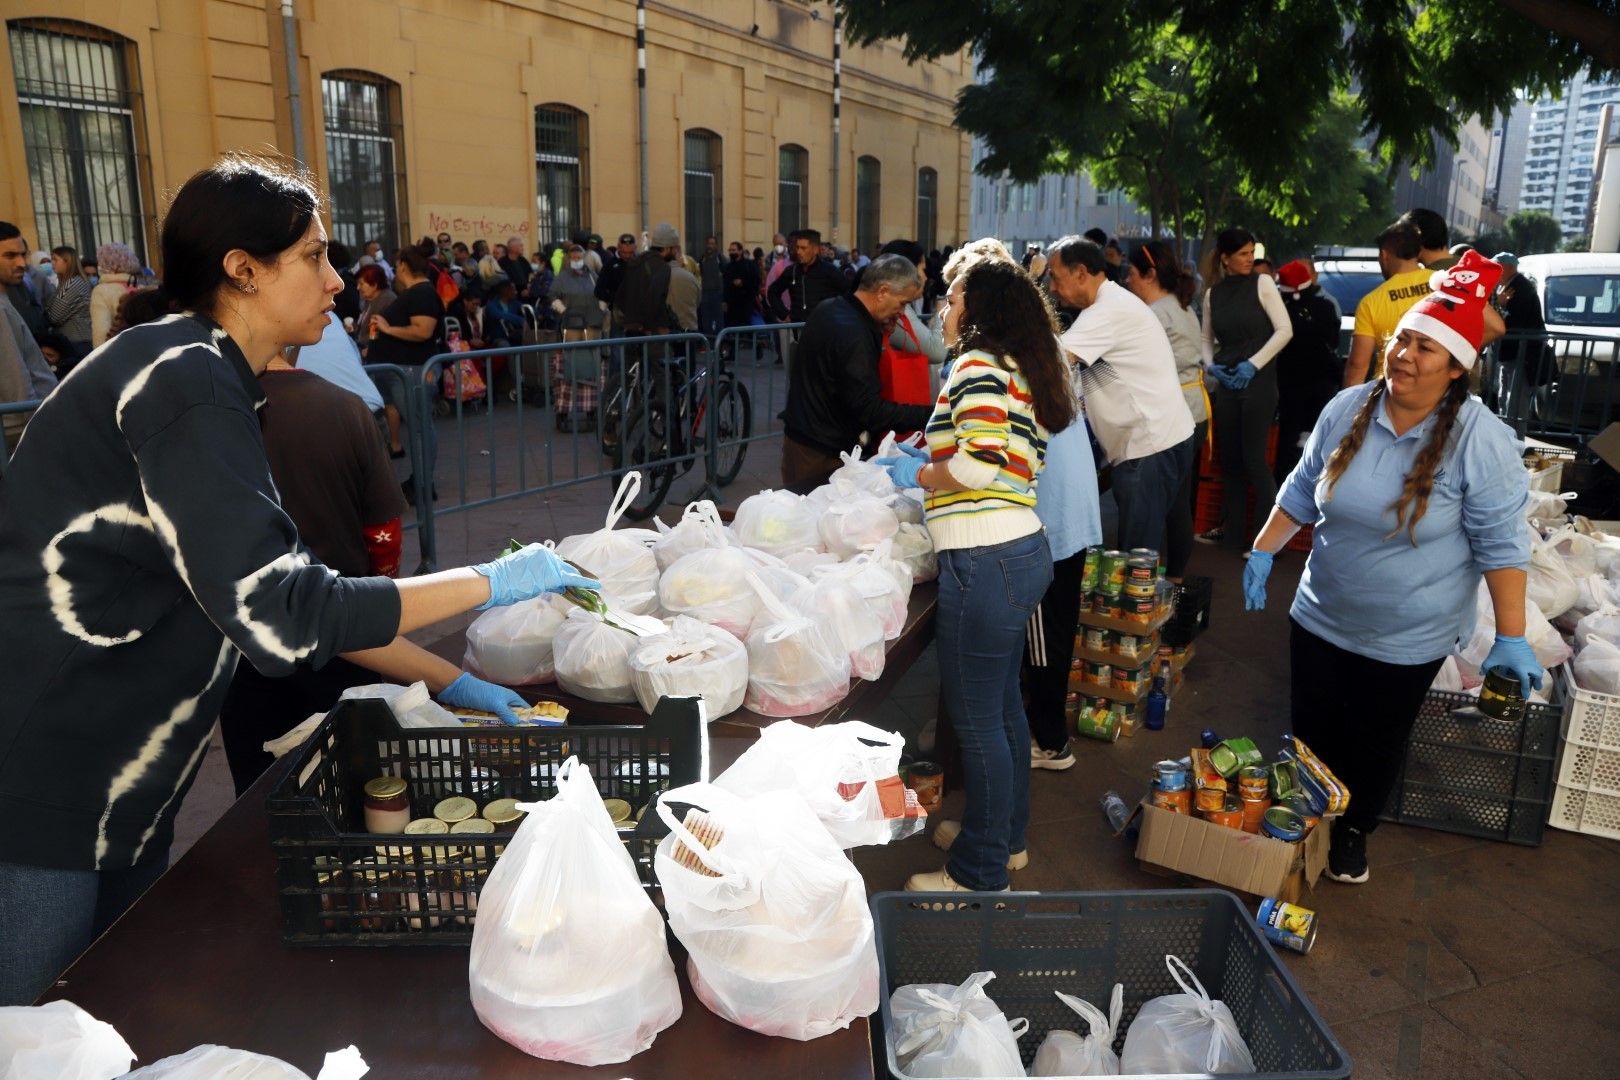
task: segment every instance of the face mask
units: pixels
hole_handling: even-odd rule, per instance
[[[774,248],[775,254],[780,255],[785,254],[787,248],[782,244],[777,244]]]
[[[582,258],[575,258],[570,260],[570,266],[572,269],[577,271],[583,269],[585,265],[585,260]]]

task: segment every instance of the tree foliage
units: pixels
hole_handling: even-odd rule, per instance
[[[1562,241],[1562,229],[1558,220],[1548,212],[1539,210],[1522,210],[1508,216],[1505,225],[1513,243],[1512,251],[1518,255],[1553,252],[1559,251]]]

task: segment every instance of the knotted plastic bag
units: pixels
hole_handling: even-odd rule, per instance
[[[703,700],[706,720],[718,719],[740,708],[746,692],[749,674],[747,649],[741,640],[719,627],[710,626],[686,616],[676,616],[667,634],[643,638],[631,655],[631,683],[640,706],[650,715],[661,696],[699,697]]]
[[[873,681],[882,675],[886,661],[884,625],[863,599],[853,580],[841,577],[820,576],[804,584],[790,599],[801,611],[814,612],[822,620],[836,642],[848,653],[852,677]]]
[[[740,639],[745,637],[760,608],[759,595],[746,578],[751,570],[781,566],[781,561],[763,552],[749,549],[729,541],[716,514],[705,523],[710,545],[681,557],[666,570],[659,581],[659,605],[669,615],[685,615],[722,629]]]
[[[171,1056],[128,1074],[122,1080],[310,1080],[306,1073],[281,1060],[264,1055],[206,1043],[183,1054]],[[354,1046],[344,1050],[329,1052],[315,1080],[357,1080],[370,1070]]]
[[[615,530],[615,526],[639,493],[642,483],[640,472],[625,473],[610,507],[602,530],[565,537],[556,546],[557,554],[578,566],[602,583],[602,591],[611,604],[631,614],[645,615],[655,611],[660,567],[650,545],[658,539],[658,533],[644,529]]]
[[[715,786],[742,796],[767,796],[789,786],[798,793],[840,848],[889,843],[923,830],[927,816],[898,775],[904,737],[860,721],[848,721],[812,727],[785,720],[766,727],[729,768],[713,781]]]
[[[651,1046],[656,1035],[680,1018],[681,996],[659,913],[639,881],[633,861],[617,833],[588,769],[572,756],[559,769],[556,795],[546,802],[519,805],[526,815],[482,888],[469,959],[470,997],[480,1020],[496,1035],[532,1056],[588,1066],[624,1061]]]
[[[851,451],[838,454],[843,464],[829,476],[829,483],[835,485],[846,483],[867,494],[881,498],[894,495],[897,490],[886,468],[875,463],[876,457],[882,456],[881,452],[871,458],[862,459],[862,449],[856,445]],[[882,445],[892,446],[892,434]]]
[[[897,1061],[907,1077],[1013,1077],[1025,1074],[1017,1039],[1028,1031],[1027,1019],[1009,1020],[983,989],[995,977],[993,972],[978,972],[957,987],[947,984],[916,984],[899,987],[890,998],[890,1013],[893,1029],[889,1035]]]
[[[785,490],[765,490],[743,500],[738,506],[732,525],[736,537],[746,546],[781,557],[803,550],[823,550],[818,531],[818,514],[816,508],[799,495]]]
[[[709,784],[695,784],[661,794],[657,812],[671,831],[658,847],[654,867],[663,892],[670,928],[689,952],[688,970],[695,995],[720,1017],[759,1033],[807,1041],[840,1029],[878,1008],[878,968],[872,922],[862,878],[803,801],[791,789],[746,799]]]
[[[636,701],[631,675],[631,655],[642,640],[641,636],[624,628],[622,623],[607,620],[592,612],[576,608],[557,632],[554,649],[557,684],[565,691],[587,700],[605,703],[630,703]]]
[[[680,519],[673,528],[665,525],[655,517],[654,523],[659,535],[651,546],[661,572],[666,571],[680,558],[693,552],[732,541],[730,530],[720,523],[717,508],[711,500],[695,500],[686,506]],[[716,529],[721,539],[716,539]]]
[[[1173,1073],[1254,1073],[1255,1065],[1230,1009],[1221,1001],[1213,1000],[1190,969],[1178,957],[1166,955],[1166,965],[1183,993],[1158,997],[1144,1002],[1128,1029],[1120,1060],[1121,1075]]]
[[[887,557],[888,544],[879,545],[884,554],[881,558],[875,553],[862,553],[844,563],[814,568],[814,579],[831,578],[850,582],[882,626],[885,640],[892,641],[900,637],[905,624],[911,584],[911,570]]]
[[[1066,1029],[1049,1029],[1036,1054],[1029,1075],[1038,1077],[1111,1076],[1120,1074],[1120,1057],[1111,1049],[1123,1011],[1123,984],[1115,984],[1111,997],[1109,1014],[1105,1016],[1100,1010],[1080,998],[1060,992],[1055,992],[1060,1001],[1087,1021],[1089,1033],[1084,1036]]]
[[[97,1019],[72,1002],[58,1000],[39,1006],[0,1006],[0,1076],[8,1080],[109,1080],[127,1073],[136,1055],[112,1026]]]
[[[762,608],[747,636],[750,678],[744,704],[755,712],[772,717],[793,717],[816,713],[831,707],[847,694],[851,676],[849,656],[822,619],[779,598],[753,573],[748,576],[761,598]]]
[[[553,647],[556,634],[575,606],[561,596],[548,594],[507,606],[492,608],[475,619],[466,631],[467,643],[463,666],[479,677],[505,685],[524,685],[551,682],[555,677]]]
[[[899,526],[898,517],[889,504],[894,498],[892,494],[883,498],[863,495],[833,503],[822,512],[818,524],[818,532],[824,548],[842,558],[848,558],[862,551],[869,550],[894,536]]]

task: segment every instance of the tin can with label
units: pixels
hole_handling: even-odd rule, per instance
[[[1225,806],[1227,795],[1224,789],[1209,787],[1198,787],[1195,796],[1195,805],[1198,810],[1205,813],[1221,811]]]
[[[1144,639],[1140,635],[1123,633],[1114,636],[1114,651],[1118,655],[1134,658],[1142,649]]]
[[[1126,621],[1145,626],[1152,622],[1157,610],[1156,602],[1152,596],[1139,597],[1135,596],[1124,596],[1122,600],[1122,616]]]
[[[1235,829],[1241,829],[1243,824],[1243,804],[1237,797],[1229,795],[1224,799],[1220,808],[1206,811],[1204,816],[1210,823],[1223,827]]]
[[[1117,596],[1122,593],[1126,577],[1126,565],[1129,557],[1125,551],[1110,549],[1102,552],[1100,556],[1097,589],[1112,596]]]
[[[1481,713],[1494,719],[1514,723],[1523,720],[1526,703],[1521,694],[1521,685],[1517,676],[1505,667],[1495,667],[1486,672],[1479,693],[1478,708]]]
[[[1238,773],[1242,767],[1261,764],[1265,757],[1251,739],[1239,737],[1227,739],[1210,750],[1210,760],[1214,768],[1224,776],[1230,777]]]
[[[1084,671],[1084,681],[1098,685],[1106,686],[1110,685],[1113,674],[1113,667],[1109,663],[1086,661]]]
[[[1154,564],[1159,561],[1159,553],[1156,549],[1152,549],[1143,547],[1129,549],[1127,553],[1128,557],[1132,559],[1142,559]]]
[[[1168,791],[1184,790],[1188,783],[1188,772],[1186,767],[1178,761],[1167,759],[1159,761],[1154,767],[1155,777],[1154,783],[1158,789]]]
[[[1150,593],[1156,589],[1156,554],[1152,557],[1141,557],[1133,555],[1127,558],[1125,578],[1126,591],[1138,595],[1140,589]]]
[[[1177,791],[1168,791],[1157,789],[1153,790],[1151,800],[1153,805],[1173,813],[1190,814],[1192,806],[1190,789],[1183,788]]]
[[[1261,902],[1257,917],[1257,922],[1267,939],[1274,944],[1304,954],[1309,954],[1317,935],[1317,917],[1314,911],[1274,898],[1267,898]]]
[[[1272,804],[1269,798],[1253,800],[1244,798],[1242,802],[1242,823],[1241,827],[1246,833],[1259,834],[1261,830],[1261,825],[1266,811],[1270,809]]]
[[[1076,715],[1076,731],[1079,736],[1107,742],[1117,742],[1121,732],[1117,714],[1104,702],[1097,701],[1089,704],[1081,708]]]
[[[1295,763],[1291,761],[1279,761],[1270,766],[1270,795],[1273,801],[1281,802],[1300,793],[1300,787],[1297,776]]]
[[[1114,689],[1134,694],[1140,694],[1149,681],[1149,667],[1134,668],[1122,665],[1116,665],[1113,670],[1112,685]]]
[[[1121,597],[1098,591],[1092,595],[1090,607],[1093,614],[1103,617],[1117,619],[1122,617]]]
[[[1084,648],[1094,652],[1110,652],[1111,640],[1112,636],[1109,631],[1094,627],[1087,627],[1084,632]]]
[[[1290,808],[1278,806],[1274,806],[1266,811],[1262,819],[1261,830],[1264,835],[1290,843],[1297,842],[1304,837],[1305,829],[1303,819]]]
[[[1245,766],[1239,770],[1239,789],[1242,795],[1251,799],[1268,798],[1270,781],[1268,771],[1265,766]]]
[[[1098,547],[1092,547],[1085,550],[1083,559],[1081,587],[1082,593],[1089,593],[1095,591],[1098,587],[1100,560],[1102,549]]]

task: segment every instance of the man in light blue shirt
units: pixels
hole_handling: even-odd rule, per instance
[[[1037,479],[1035,512],[1042,522],[1053,561],[1053,580],[1029,624],[1024,680],[1029,696],[1027,711],[1031,733],[1031,767],[1052,770],[1068,769],[1075,761],[1068,745],[1065,705],[1074,638],[1077,633],[1085,550],[1102,542],[1096,470],[1088,429],[1082,413],[1067,428],[1049,437],[1043,468]]]
[[[354,342],[345,331],[335,312],[328,312],[326,328],[317,344],[300,348],[296,360],[296,367],[315,374],[329,382],[360,397],[369,411],[375,414],[382,411],[384,403],[378,388],[362,368],[362,359]]]

